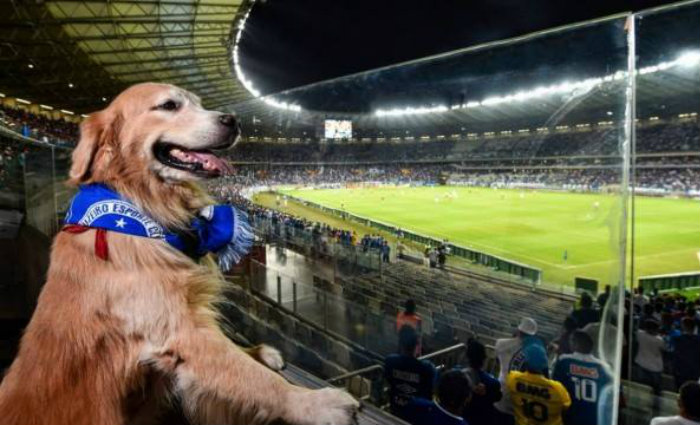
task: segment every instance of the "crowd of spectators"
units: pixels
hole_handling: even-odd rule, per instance
[[[415,303],[411,300],[406,304],[413,309],[413,320],[397,322],[399,341],[398,353],[385,358],[384,378],[389,387],[389,403],[391,412],[414,425],[434,424],[437,417],[442,419],[439,423],[481,425],[491,424],[526,425],[537,423],[572,425],[592,425],[609,423],[613,400],[613,372],[601,358],[607,350],[596,345],[601,330],[606,334],[607,344],[614,345],[616,330],[614,314],[610,324],[604,326],[602,310],[611,298],[610,287],[595,300],[585,292],[563,324],[561,335],[547,348],[539,335],[537,322],[531,318],[522,318],[513,338],[497,339],[494,350],[500,365],[498,379],[483,370],[486,357],[484,346],[475,339],[467,343],[467,364],[441,373],[430,361],[420,360],[421,318],[415,314]],[[652,419],[652,425],[700,424],[700,384],[700,300],[693,301],[676,294],[655,294],[647,297],[641,289],[626,294],[622,354],[622,377],[650,386],[653,397],[652,412],[659,413],[663,373],[672,376],[674,388],[667,388],[679,392],[679,416]],[[450,382],[451,391],[460,396],[443,400],[444,382]],[[465,380],[456,379],[455,374],[461,374]],[[626,373],[631,364],[632,376]]]
[[[363,182],[378,182],[394,184],[435,184],[444,181],[484,187],[536,187],[570,190],[595,191],[620,184],[622,174],[617,139],[611,129],[583,132],[557,133],[542,136],[526,136],[479,139],[471,142],[441,141],[426,142],[325,144],[321,143],[287,144],[260,142],[240,144],[231,157],[238,163],[235,174],[227,179],[228,184],[253,185],[339,185]],[[696,122],[686,123],[660,124],[639,128],[638,135],[636,171],[636,185],[644,190],[696,194],[700,189],[700,131]],[[254,165],[246,161],[260,161],[266,164]],[[428,163],[414,161],[446,161],[439,163]],[[656,155],[660,151],[669,155]],[[288,164],[296,161],[304,164]]]
[[[0,184],[7,185],[18,179],[22,169],[23,163],[23,154],[16,146],[9,144],[0,144]]]
[[[303,163],[326,162],[344,163],[351,162],[454,161],[470,160],[539,158],[600,156],[619,156],[620,149],[619,130],[611,128],[597,130],[517,134],[506,136],[493,136],[462,140],[442,140],[416,141],[406,140],[390,142],[321,142],[288,143],[256,141],[240,143],[231,156],[234,162],[286,163],[292,162]],[[636,152],[640,154],[700,152],[700,127],[696,121],[640,126],[637,130]]]
[[[77,124],[63,119],[54,119],[47,116],[32,113],[20,108],[15,108],[0,104],[0,124],[26,137],[30,137],[43,142],[66,145],[70,146],[76,144],[79,132]]]
[[[363,165],[309,166],[270,165],[263,167],[244,165],[238,166],[232,175],[219,180],[214,191],[225,191],[227,186],[322,185],[349,185],[365,182],[376,182],[386,184],[432,185],[446,182],[470,186],[500,188],[527,188],[558,189],[576,191],[598,191],[616,187],[621,182],[622,172],[620,167],[611,166],[569,167],[492,168],[480,167],[465,167],[453,164],[430,165],[414,164],[383,164],[368,166]],[[646,167],[635,169],[636,187],[667,192],[694,194],[700,191],[700,167]]]
[[[306,163],[323,162],[347,163],[352,162],[453,161],[482,159],[576,157],[617,155],[619,151],[619,131],[612,127],[582,131],[559,131],[519,133],[504,135],[481,136],[467,141],[433,138],[428,141],[405,140],[385,142],[349,142],[323,143],[319,142],[289,143],[256,141],[240,143],[230,158],[235,162],[285,163],[292,162]],[[637,154],[700,152],[700,127],[695,120],[682,122],[662,122],[637,127]],[[74,145],[78,138],[79,129],[78,124],[62,119],[55,119],[42,114],[32,113],[21,107],[12,107],[0,104],[0,122],[19,133],[43,141]]]
[[[263,167],[249,166],[237,166],[233,175],[222,179],[222,184],[231,184],[247,186],[299,185],[348,184],[373,181],[382,183],[409,184],[418,182],[422,183],[435,183],[441,172],[450,168],[444,165],[427,165],[413,164],[395,165],[359,166],[315,166],[311,165],[303,166],[267,166]]]
[[[286,184],[297,185],[350,184],[369,181],[396,184],[434,184],[449,178],[453,182],[488,187],[544,186],[569,190],[596,190],[620,183],[617,131],[610,129],[597,129],[590,131],[557,132],[476,139],[468,142],[448,140],[422,142],[404,141],[397,143],[360,142],[350,143],[280,143],[256,142],[240,144],[231,155],[234,162],[264,162],[264,165],[238,165],[234,174],[222,180],[220,185],[264,186]],[[635,174],[637,187],[676,193],[700,191],[700,157],[689,153],[700,151],[700,126],[694,121],[649,125],[638,128],[636,149],[639,156]],[[72,144],[78,139],[78,125],[61,119],[57,120],[0,104],[0,121],[13,130],[39,140]],[[8,158],[18,158],[18,148],[11,148],[3,153],[0,173],[8,174]],[[424,164],[416,161],[451,161],[442,163]],[[275,165],[275,163],[302,162],[298,165]],[[333,165],[310,165],[315,162],[333,162]],[[670,153],[674,155],[654,156],[658,153]]]
[[[485,170],[469,171],[455,175],[454,180],[471,186],[492,187],[533,187],[551,188],[578,191],[596,191],[621,184],[622,169],[613,167],[599,168],[590,168],[569,168],[502,170]],[[635,185],[639,188],[653,189],[677,193],[697,193],[700,189],[700,168],[637,168],[634,173],[636,181]]]
[[[654,295],[647,296],[640,287],[636,292],[628,305],[632,312],[636,326],[633,330],[636,343],[633,367],[637,372],[636,378],[652,386],[657,394],[661,389],[661,373],[672,375],[677,389],[685,382],[691,380],[697,381],[700,377],[700,337],[697,332],[700,325],[700,300],[690,301],[686,297],[676,294]],[[625,334],[631,334],[628,329]]]
[[[389,387],[389,405],[392,413],[414,425],[448,424],[463,425],[529,425],[535,423],[576,425],[593,425],[605,423],[605,408],[599,408],[598,397],[609,411],[613,400],[608,398],[612,382],[612,376],[605,364],[593,355],[593,340],[587,333],[577,330],[572,333],[571,340],[572,354],[560,355],[551,370],[545,344],[539,336],[537,322],[531,318],[523,318],[518,326],[514,337],[496,340],[495,351],[501,366],[498,378],[485,371],[486,350],[484,345],[474,338],[467,342],[467,365],[454,367],[439,374],[435,365],[429,361],[419,359],[417,348],[420,342],[420,328],[408,323],[399,328],[399,344],[398,353],[386,357],[384,364],[384,378]],[[586,380],[584,393],[576,389]]]
[[[22,185],[22,177],[27,156],[41,149],[39,146],[21,143],[14,140],[6,139],[0,136],[0,185],[17,189],[16,185]]]
[[[313,221],[306,218],[285,213],[275,209],[266,208],[251,202],[245,197],[231,193],[218,199],[231,203],[248,212],[249,217],[259,230],[264,228],[278,239],[284,240],[294,236],[307,238],[317,254],[332,254],[331,244],[343,247],[357,249],[362,252],[376,254],[385,262],[389,262],[391,250],[388,240],[381,235],[373,233],[359,236],[356,231],[334,227],[325,223]],[[281,205],[285,200],[280,196],[277,201]]]

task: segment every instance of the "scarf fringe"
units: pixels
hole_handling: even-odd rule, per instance
[[[222,271],[227,272],[244,257],[252,248],[254,240],[254,233],[249,223],[245,213],[231,206],[234,218],[234,226],[232,240],[223,248],[216,253],[218,257],[218,264]]]

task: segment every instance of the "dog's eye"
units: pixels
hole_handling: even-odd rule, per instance
[[[180,105],[177,101],[169,100],[157,106],[157,109],[168,111],[175,111],[179,109]]]

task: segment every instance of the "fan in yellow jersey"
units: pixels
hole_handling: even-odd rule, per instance
[[[561,383],[547,378],[544,373],[547,369],[547,358],[543,348],[538,345],[532,345],[524,350],[525,361],[524,366],[525,372],[513,371],[508,374],[506,384],[512,399],[516,425],[563,425],[562,415],[571,404],[571,399],[566,389]]]

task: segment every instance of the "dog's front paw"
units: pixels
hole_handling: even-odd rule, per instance
[[[293,399],[290,407],[293,411],[291,417],[293,418],[292,422],[302,425],[350,425],[356,423],[356,414],[361,404],[345,391],[331,388],[326,388],[321,390],[309,391],[305,391],[300,397]]]
[[[275,371],[282,371],[285,367],[285,363],[282,355],[280,351],[272,347],[265,345],[261,345],[257,347],[257,356],[260,362],[267,366],[269,368]]]

